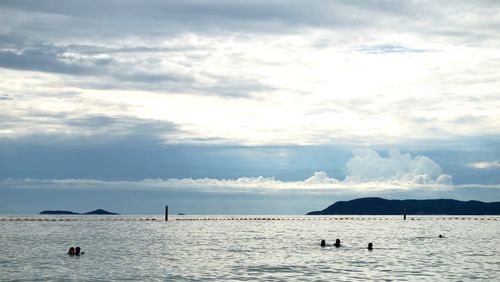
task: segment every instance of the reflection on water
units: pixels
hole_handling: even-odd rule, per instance
[[[404,221],[399,217],[289,217],[285,216],[247,217],[178,217],[168,222],[162,221],[162,217],[142,217],[120,216],[116,217],[82,216],[71,217],[55,216],[12,217],[4,216],[0,218],[0,280],[126,280],[264,280],[279,281],[302,280],[345,280],[356,281],[362,279],[417,280],[466,280],[470,279],[493,280],[500,276],[500,217],[421,217]],[[66,253],[70,246],[80,246],[85,254],[79,257],[69,257]],[[341,239],[343,247],[337,248],[331,246],[337,237]],[[366,249],[368,242],[373,242],[374,250],[370,251]],[[324,238],[329,246],[322,248],[319,243]],[[443,234],[446,238],[438,238],[439,234]]]

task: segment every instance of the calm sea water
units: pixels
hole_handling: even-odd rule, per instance
[[[500,277],[500,217],[422,217],[404,221],[399,217],[305,217],[271,216],[265,217],[279,220],[174,220],[165,223],[161,217],[139,217],[123,216],[111,217],[118,220],[102,220],[110,217],[88,216],[35,216],[29,217],[1,216],[0,221],[0,280],[46,280],[61,281],[71,280],[104,281],[116,280],[201,281],[254,280],[267,281],[298,281],[421,280],[436,281],[447,280],[460,281],[473,279],[494,281]],[[66,253],[70,246],[80,246],[85,254],[79,257],[69,257]],[[320,240],[324,239],[330,244],[339,237],[344,245],[339,248],[329,246],[320,248]],[[375,248],[372,252],[366,249],[368,242],[373,242]],[[220,219],[228,217],[198,217],[199,218]],[[198,218],[193,216],[183,217],[177,219],[187,219]],[[437,238],[442,233],[446,238]],[[146,218],[155,220],[138,220]]]

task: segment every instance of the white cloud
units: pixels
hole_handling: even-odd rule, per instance
[[[500,168],[500,161],[480,161],[482,162],[478,162],[470,163],[468,166],[475,169],[496,169]]]
[[[453,184],[453,180],[451,176],[449,175],[443,174],[445,175],[440,175],[435,181],[436,184],[451,185]]]
[[[272,192],[282,190],[308,190],[312,192],[334,192],[338,191],[353,192],[359,192],[408,191],[417,189],[438,190],[448,190],[453,188],[452,177],[441,173],[441,168],[434,161],[424,156],[417,156],[413,158],[408,154],[402,154],[396,149],[390,150],[388,158],[383,158],[376,152],[370,149],[358,149],[353,151],[353,156],[346,164],[348,174],[343,181],[329,177],[325,171],[314,172],[313,176],[301,181],[282,181],[272,177],[243,177],[235,179],[222,179],[202,178],[198,179],[188,178],[179,179],[175,178],[165,179],[146,179],[138,181],[108,181],[85,179],[39,180],[35,179],[13,180],[4,180],[2,184],[13,187],[33,186],[44,187],[71,187],[127,189],[176,189],[219,192]]]
[[[442,174],[442,170],[440,166],[431,159],[424,156],[417,156],[413,159],[410,154],[402,154],[396,149],[389,150],[387,159],[382,157],[375,151],[370,149],[357,149],[353,151],[353,156],[346,164],[346,169],[347,173],[345,181],[354,182],[368,182],[372,181],[389,182],[397,181],[397,182],[413,184],[451,184],[452,180],[451,176]]]
[[[337,184],[340,182],[337,179],[328,177],[327,173],[323,171],[317,171],[319,172],[314,172],[313,176],[303,181],[304,184]]]
[[[126,1],[119,7],[98,1],[76,1],[55,7],[45,2],[33,4],[0,3],[7,12],[0,28],[0,91],[14,95],[16,100],[0,96],[0,112],[24,123],[0,124],[5,136],[78,133],[55,120],[47,121],[44,116],[56,113],[115,117],[126,114],[128,119],[152,119],[180,125],[184,131],[176,141],[184,143],[194,140],[220,140],[240,144],[320,144],[350,141],[370,144],[416,138],[445,138],[457,135],[497,134],[500,130],[500,112],[498,46],[500,39],[494,27],[498,21],[498,5],[466,1],[457,6],[454,2],[432,3],[394,2],[292,1],[224,1],[173,3],[152,0],[148,5]],[[81,95],[47,95],[63,89],[74,91]],[[102,20],[118,23],[103,27]]]

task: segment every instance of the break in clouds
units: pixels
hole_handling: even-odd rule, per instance
[[[345,165],[346,176],[343,180],[332,178],[324,171],[317,171],[310,177],[301,181],[280,181],[273,177],[243,177],[236,179],[222,179],[202,178],[198,179],[188,178],[179,179],[175,178],[165,179],[147,179],[140,181],[109,181],[78,179],[48,180],[38,180],[28,179],[21,181],[9,181],[12,186],[82,187],[140,189],[148,188],[159,189],[165,188],[192,189],[202,191],[225,192],[232,192],[252,190],[271,191],[277,189],[285,190],[304,189],[321,189],[327,191],[334,189],[364,192],[390,190],[410,190],[415,188],[444,189],[452,188],[452,176],[443,173],[441,167],[431,159],[425,156],[419,156],[413,157],[409,154],[402,154],[396,149],[389,150],[387,157],[382,156],[372,149],[355,149],[352,156]]]

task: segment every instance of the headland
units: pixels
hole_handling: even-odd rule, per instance
[[[413,199],[405,200],[391,200],[375,197],[361,198],[348,201],[338,201],[326,208],[320,211],[313,211],[306,214],[309,215],[399,215],[403,214],[414,215],[500,215],[500,202],[463,201],[448,199],[440,199],[418,200]]]

